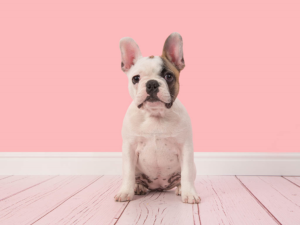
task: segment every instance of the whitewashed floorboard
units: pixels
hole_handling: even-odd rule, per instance
[[[65,201],[101,177],[99,176],[58,176],[48,181],[4,200],[0,202],[0,225],[24,225],[31,224],[53,210],[60,205]]]
[[[285,225],[295,225],[300,224],[300,188],[287,180],[281,177],[267,176],[237,176],[241,181],[249,190],[272,214],[279,222]]]
[[[40,184],[44,182],[46,182],[50,179],[54,178],[56,176],[26,176],[28,177],[22,176],[13,176],[15,177],[10,177],[15,179],[14,181],[8,182],[5,183],[0,186],[0,201],[10,197],[10,196],[15,195],[21,192]],[[9,178],[6,179],[9,180]]]
[[[200,205],[182,203],[181,197],[175,195],[175,189],[164,192],[150,192],[146,195],[135,195],[133,201],[120,203],[114,201],[114,196],[120,188],[122,176],[58,176],[54,177],[26,176],[0,176],[0,196],[9,194],[7,199],[0,200],[0,225],[24,225],[28,224],[43,225],[81,225],[85,224],[92,225],[114,225],[154,224],[213,225],[217,224],[230,225],[265,225],[282,224],[293,225],[300,224],[300,194],[299,177],[283,177],[231,176],[198,176],[195,183],[197,191],[202,199]]]
[[[197,206],[193,206],[192,204],[186,204],[181,202],[181,196],[175,195],[175,189],[163,192],[150,192],[145,195],[135,195],[134,200],[130,202],[124,211],[117,223],[117,225],[151,225],[162,224],[179,225],[200,224],[199,221]]]
[[[300,187],[300,177],[283,177],[288,180],[299,187]]]
[[[35,225],[69,225],[74,224],[97,225],[95,224],[108,225],[115,224],[115,223],[121,214],[128,203],[129,202],[115,202],[114,197],[120,187],[122,179],[121,176],[104,176],[82,191],[76,195],[69,199],[50,213],[35,223]]]
[[[7,175],[3,176],[0,176],[0,180],[5,179],[12,176],[14,175],[7,176],[9,175]]]
[[[241,184],[237,178],[233,176],[198,176],[195,183],[197,191],[202,199],[199,209],[201,225],[213,225],[217,224],[240,225],[265,225],[278,224],[257,202]]]
[[[10,185],[16,182],[20,182],[19,183],[25,179],[29,177],[30,176],[10,176],[6,177],[2,178],[4,179],[0,179],[0,188],[5,187],[5,186]]]

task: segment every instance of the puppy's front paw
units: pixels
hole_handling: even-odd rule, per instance
[[[185,203],[196,204],[194,203],[199,204],[201,200],[201,199],[196,192],[194,188],[186,189],[182,189],[181,187],[181,193],[182,201]]]
[[[131,192],[131,190],[123,190],[121,189],[114,197],[115,201],[121,202],[128,201],[132,200],[134,195],[134,191],[133,188]]]

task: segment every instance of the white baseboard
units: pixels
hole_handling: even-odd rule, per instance
[[[21,153],[17,152],[7,153],[9,152],[0,152],[0,175],[103,175],[122,175],[122,153],[118,152],[113,153],[105,152],[99,152],[95,153],[89,152],[69,152],[71,153],[63,152],[61,153],[51,152],[46,153],[36,152]],[[273,175],[300,176],[300,153],[223,153],[217,152],[211,153],[195,152],[195,162],[197,169],[197,175]]]

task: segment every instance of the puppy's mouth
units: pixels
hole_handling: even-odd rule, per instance
[[[170,103],[166,103],[162,101],[156,96],[148,95],[144,101],[145,102],[142,102],[139,106],[138,104],[138,108],[140,108],[144,105],[142,104],[148,101],[149,102],[156,102],[160,101],[160,102],[164,103],[165,107],[169,109],[170,108],[172,107],[173,102],[171,101]]]

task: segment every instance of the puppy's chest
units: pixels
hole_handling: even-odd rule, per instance
[[[147,160],[150,164],[153,160],[154,161],[159,164],[161,163],[165,163],[165,161],[176,156],[177,158],[178,151],[179,149],[177,144],[174,138],[166,137],[162,135],[157,135],[153,134],[155,135],[150,135],[147,137],[139,138],[138,144],[136,150],[139,156],[144,159],[143,162],[147,162]]]

